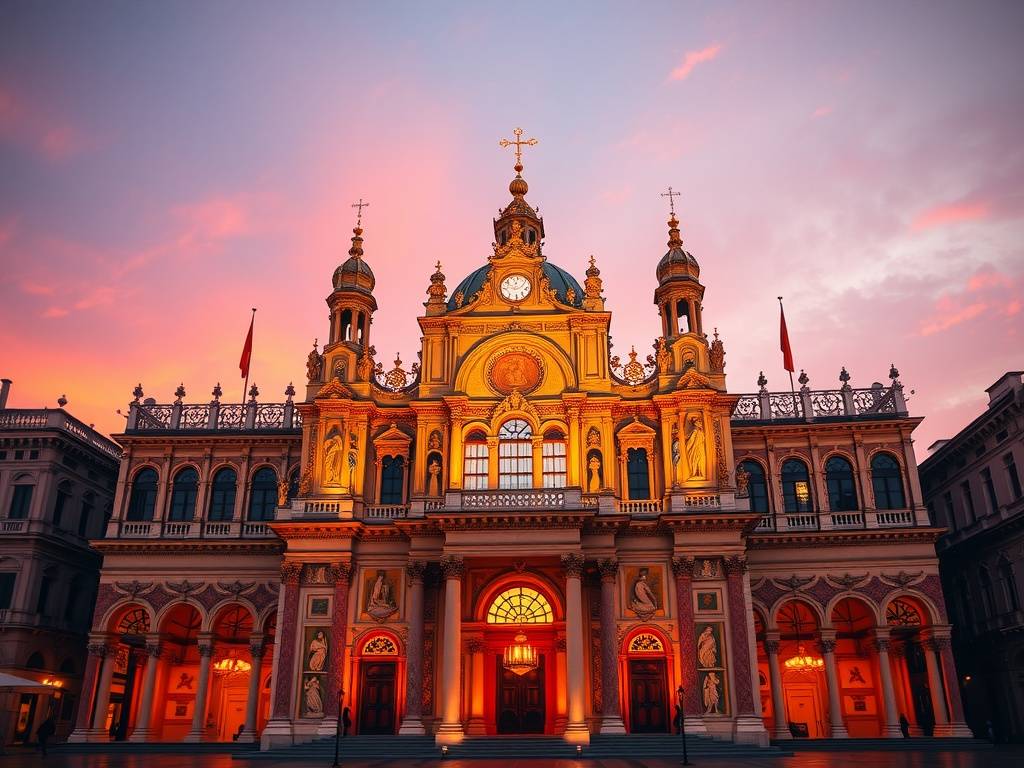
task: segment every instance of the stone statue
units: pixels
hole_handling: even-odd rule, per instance
[[[324,476],[326,485],[335,485],[340,483],[342,476],[342,466],[344,451],[344,446],[343,441],[339,435],[335,434],[324,443]]]
[[[719,683],[719,678],[716,672],[710,672],[706,674],[703,685],[703,701],[705,706],[705,710],[704,714],[720,714],[719,703],[720,698]]]
[[[706,668],[718,666],[718,653],[717,644],[712,627],[706,626],[699,636],[697,644],[697,651],[698,661],[701,667]]]
[[[673,424],[671,431],[671,448],[673,472],[673,486],[677,486],[681,475],[682,474],[680,470],[681,456],[680,444],[677,424]]]
[[[601,490],[601,473],[602,465],[601,460],[597,454],[592,454],[588,461],[588,483],[587,492],[590,494],[598,494]]]
[[[690,430],[686,440],[686,455],[689,468],[689,479],[706,479],[706,448],[703,424],[701,416],[697,414],[691,414],[688,419],[688,423]]]
[[[428,465],[428,485],[427,489],[428,495],[441,496],[441,473],[442,469],[440,461],[436,458]]]
[[[435,430],[430,435],[428,439],[428,450],[435,450],[437,451],[441,450],[441,436],[439,432]]]
[[[278,482],[277,489],[277,501],[278,507],[282,507],[286,506],[288,499],[288,493],[289,485],[287,480],[283,479]]]
[[[309,671],[318,672],[325,671],[328,652],[328,646],[325,634],[322,630],[316,632],[315,636],[310,640],[307,652],[307,667]]]
[[[639,617],[646,619],[653,615],[658,609],[657,599],[648,581],[649,568],[641,568],[632,588],[633,595],[630,606]]]
[[[736,484],[737,490],[735,495],[739,498],[747,498],[749,495],[749,484],[750,474],[741,463],[736,470]]]
[[[398,609],[392,593],[392,588],[385,570],[378,570],[376,578],[367,601],[367,613],[376,620],[382,621],[391,615]]]
[[[349,479],[348,487],[350,492],[354,492],[355,480],[357,464],[358,464],[356,456],[354,453],[349,453],[348,457]]]
[[[306,714],[311,715],[323,715],[323,703],[319,680],[317,677],[309,676],[303,685]]]
[[[323,363],[323,359],[317,349],[317,343],[315,340],[313,349],[309,354],[307,358],[307,378],[309,383],[315,383],[320,381]]]

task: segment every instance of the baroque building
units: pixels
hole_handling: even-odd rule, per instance
[[[208,404],[155,403],[137,387],[128,420],[113,516],[99,548],[105,557],[86,674],[93,707],[81,709],[73,740],[107,740],[112,730],[133,741],[259,740],[267,748],[333,735],[338,708],[349,709],[356,734],[431,734],[442,745],[488,734],[547,734],[584,744],[592,734],[670,732],[677,700],[686,712],[687,731],[763,746],[773,737],[899,736],[902,715],[919,734],[965,735],[934,546],[938,534],[923,505],[910,441],[919,419],[908,415],[896,369],[889,384],[854,390],[844,369],[837,389],[781,392],[730,393],[726,387],[724,342],[707,332],[699,261],[684,248],[674,211],[668,223],[668,251],[657,263],[654,295],[662,325],[652,354],[612,355],[600,270],[592,258],[582,283],[544,256],[544,222],[529,202],[518,156],[510,201],[494,222],[493,253],[450,292],[439,264],[429,279],[418,362],[378,363],[372,340],[375,277],[357,224],[348,258],[333,274],[327,342],[309,352],[302,395],[289,385],[284,403],[261,403],[255,385],[246,404],[221,404],[219,386]]]
[[[6,407],[12,381],[5,379],[0,384],[0,671],[33,685],[7,683],[0,695],[0,745],[34,741],[37,727],[52,715],[59,739],[69,735],[80,700],[82,677],[86,662],[86,641],[92,622],[91,608],[97,593],[101,559],[88,540],[101,537],[112,507],[121,447],[65,411],[66,400],[61,396],[58,409],[23,409]]]
[[[1024,613],[1021,601],[1024,566],[1024,491],[1020,468],[1024,466],[1024,371],[1008,372],[987,389],[989,400],[987,409],[952,438],[935,442],[920,470],[926,504],[933,522],[947,531],[938,541],[941,573],[955,628],[953,642],[968,721],[975,733],[987,734],[990,728],[998,741],[1024,741]]]

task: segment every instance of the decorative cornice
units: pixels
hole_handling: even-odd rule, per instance
[[[761,533],[749,535],[747,539],[749,549],[770,549],[781,546],[819,548],[825,546],[868,546],[883,543],[901,544],[920,543],[934,543],[942,533],[942,529],[924,528],[897,528],[892,529],[790,533],[766,534]]]

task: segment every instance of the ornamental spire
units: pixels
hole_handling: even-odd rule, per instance
[[[351,206],[358,209],[357,218],[357,224],[353,229],[352,246],[349,251],[349,255],[356,259],[361,259],[363,255],[363,250],[362,246],[363,240],[362,236],[363,230],[361,227],[361,217],[362,209],[369,206],[369,202],[364,202],[360,196],[359,201]]]
[[[445,275],[441,272],[442,266],[439,260],[436,265],[436,271],[432,274],[430,279],[431,283],[427,290],[428,300],[425,304],[427,315],[432,315],[443,314],[447,308],[446,299],[447,290],[445,284]]]

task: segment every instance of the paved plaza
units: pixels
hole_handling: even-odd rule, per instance
[[[1024,765],[1024,747],[973,751],[801,752],[789,757],[702,758],[693,765],[746,768],[933,768],[1009,768]],[[287,766],[291,768],[328,768],[331,762],[287,761],[264,761],[252,762],[227,755],[165,754],[109,755],[90,754],[84,755],[52,754],[46,758],[31,752],[16,752],[0,756],[0,768],[153,768],[235,768]],[[566,768],[675,768],[680,761],[655,758],[582,760],[562,759],[545,760],[525,759],[497,760],[375,760],[347,761],[342,758],[345,768],[383,768],[387,766],[407,766],[411,768]]]

